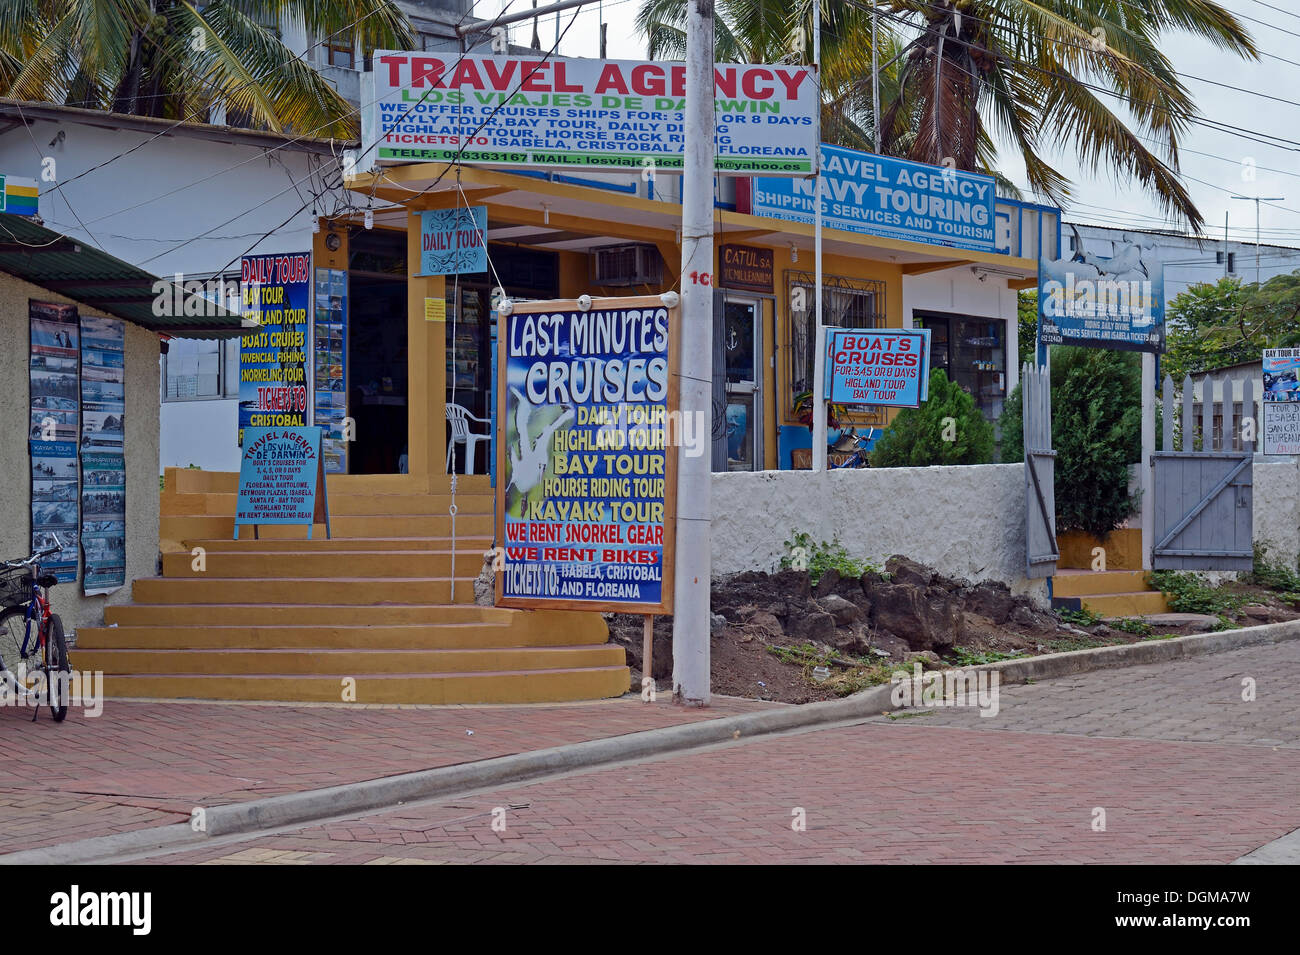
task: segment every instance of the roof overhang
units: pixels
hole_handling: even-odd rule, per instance
[[[233,127],[131,115],[76,107],[0,98],[0,134],[35,120],[66,122],[112,130],[128,130],[157,135],[263,148],[284,149],[333,157],[345,149],[357,147],[356,140],[334,140],[242,129]]]
[[[188,301],[174,285],[84,242],[50,230],[23,216],[0,213],[0,270],[64,296],[90,308],[172,337],[203,338],[235,337],[241,330],[240,316],[204,299],[201,315],[175,315],[174,303]],[[163,308],[154,307],[161,300]]]
[[[575,184],[499,170],[462,167],[458,176],[443,162],[384,167],[347,179],[346,187],[418,211],[468,204],[487,206],[490,226],[487,238],[492,241],[515,241],[534,247],[574,250],[632,240],[677,244],[681,219],[681,205],[673,201],[649,199],[616,190]],[[1012,283],[1037,280],[1036,259],[932,245],[824,228],[822,234],[823,253],[896,263],[904,274],[918,275],[958,267],[995,266]],[[814,239],[813,225],[719,210],[715,217],[715,237],[718,242],[759,242],[772,246],[791,246],[809,253]],[[375,214],[376,223],[404,227],[405,210]]]

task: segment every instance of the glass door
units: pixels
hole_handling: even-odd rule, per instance
[[[723,351],[725,372],[727,470],[745,471],[762,469],[763,455],[762,439],[763,429],[761,394],[762,377],[761,300],[725,292],[723,305],[722,342],[715,344]]]

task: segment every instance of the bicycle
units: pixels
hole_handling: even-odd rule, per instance
[[[830,447],[830,451],[843,452],[853,451],[845,460],[838,464],[830,464],[829,469],[856,468],[863,468],[870,467],[869,452],[875,433],[875,429],[869,429],[867,435],[861,435],[855,428],[845,432],[835,444]]]
[[[34,553],[25,559],[0,562],[0,680],[13,683],[18,697],[26,695],[36,700],[32,721],[36,721],[41,703],[46,703],[55,722],[62,722],[68,714],[70,667],[61,617],[50,610],[49,589],[59,582],[55,574],[41,574],[41,561],[63,549],[56,535],[53,547]],[[10,671],[6,658],[17,663],[18,671]],[[26,685],[28,676],[37,678],[30,688]]]

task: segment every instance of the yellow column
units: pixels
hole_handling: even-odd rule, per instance
[[[446,355],[445,323],[427,321],[425,317],[425,298],[445,298],[445,280],[443,276],[423,277],[418,275],[420,267],[420,219],[418,210],[410,210],[408,217],[408,237],[407,248],[408,272],[409,469],[412,475],[424,478],[433,488],[445,481],[446,425],[445,417]]]

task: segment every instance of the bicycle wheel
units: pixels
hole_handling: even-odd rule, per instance
[[[27,663],[26,669],[30,669],[35,661],[23,659],[21,652],[25,630],[25,607],[9,607],[0,612],[0,661],[3,661],[3,667],[16,675],[20,672],[20,664]]]
[[[51,614],[50,623],[45,642],[45,683],[48,703],[54,720],[59,723],[66,718],[69,706],[70,682],[69,678],[70,668],[63,626],[59,615]]]

